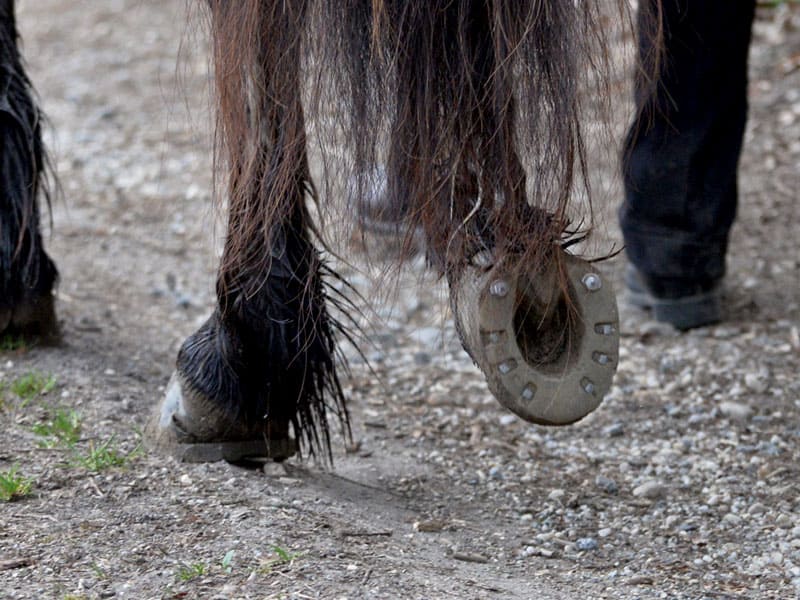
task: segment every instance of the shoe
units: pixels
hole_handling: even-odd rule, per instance
[[[628,291],[628,300],[634,306],[651,311],[655,320],[670,324],[679,330],[687,330],[717,323],[722,320],[722,306],[721,279],[707,282],[694,282],[682,280],[654,280],[646,282],[643,276],[633,266],[629,266],[625,272],[624,281]]]

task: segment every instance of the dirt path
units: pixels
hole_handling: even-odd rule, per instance
[[[441,286],[413,264],[401,279],[393,305],[380,306],[368,353],[375,375],[356,359],[348,383],[357,445],[347,453],[339,441],[332,473],[295,460],[257,472],[224,464],[185,465],[135,452],[138,432],[163,392],[180,343],[211,310],[215,252],[210,204],[211,170],[206,56],[203,37],[185,26],[185,2],[145,0],[20,1],[20,22],[31,72],[55,131],[51,138],[66,200],[54,208],[55,229],[48,245],[62,272],[58,307],[66,343],[57,349],[13,349],[0,352],[0,385],[10,386],[32,372],[57,383],[45,394],[1,393],[0,473],[14,465],[34,482],[29,496],[0,505],[0,598],[789,598],[800,594],[800,304],[800,12],[783,8],[765,12],[758,25],[752,64],[752,113],[741,177],[742,203],[730,263],[728,323],[680,336],[624,306],[620,373],[610,396],[596,413],[569,429],[547,429],[526,425],[499,408],[456,340]],[[33,432],[59,413],[73,409],[83,423],[78,443],[41,447],[50,438]],[[374,288],[368,276],[350,271],[355,286],[369,296]],[[121,465],[103,468],[114,456],[100,452],[105,445],[123,457]]]

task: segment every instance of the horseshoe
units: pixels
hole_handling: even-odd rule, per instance
[[[591,264],[560,250],[564,261],[552,261],[547,269],[510,269],[500,263],[486,269],[470,266],[458,281],[453,299],[456,322],[464,347],[485,375],[490,390],[500,403],[526,421],[546,425],[565,425],[576,422],[598,407],[610,387],[618,363],[619,329],[616,299],[610,282]],[[556,266],[559,262],[565,266],[569,284],[566,298],[561,292],[556,277]]]

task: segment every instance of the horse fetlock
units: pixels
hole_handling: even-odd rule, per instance
[[[457,325],[464,347],[485,375],[490,390],[502,405],[529,422],[548,425],[565,425],[579,420],[596,408],[610,388],[618,360],[619,335],[616,302],[612,287],[593,265],[559,250],[561,255],[544,266],[526,268],[507,261],[484,268],[468,266],[451,285],[451,294]]]

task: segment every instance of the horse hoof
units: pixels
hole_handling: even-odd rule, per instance
[[[178,373],[174,373],[168,385],[165,396],[146,428],[145,435],[146,444],[155,451],[171,455],[183,462],[210,462],[225,461],[234,463],[267,460],[281,461],[295,454],[297,450],[295,441],[288,436],[288,425],[280,426],[271,423],[256,427],[243,425],[233,422],[227,414],[207,398],[191,390]]]
[[[55,310],[55,299],[52,294],[47,293],[39,297],[27,300],[12,308],[0,309],[0,334],[20,335],[26,338],[32,338],[45,343],[56,343],[61,337]]]
[[[502,265],[495,265],[485,270],[470,266],[456,284],[453,297],[454,311],[464,347],[485,375],[491,391],[502,405],[527,421],[545,425],[566,425],[579,420],[596,408],[610,388],[618,360],[619,337],[616,299],[611,285],[589,263],[568,254],[563,255],[569,282],[568,298],[560,294],[555,263],[548,272],[520,269],[513,272]]]

